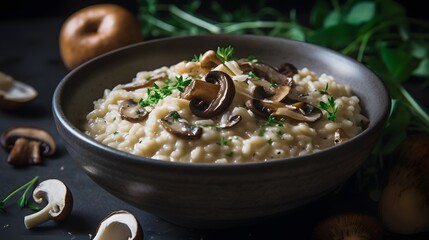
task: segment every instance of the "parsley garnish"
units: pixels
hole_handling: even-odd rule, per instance
[[[195,62],[200,62],[203,56],[201,53],[198,55],[194,55],[194,58],[190,61]]]
[[[278,87],[278,85],[276,83],[272,82],[270,83],[270,87],[274,89]]]
[[[322,90],[318,90],[320,93],[324,95],[328,95],[328,83],[326,83],[325,87],[326,88]]]
[[[248,61],[252,63],[254,63],[258,62],[257,58],[253,55],[249,55],[247,58]]]
[[[234,50],[235,49],[230,46],[229,46],[225,48],[218,47],[217,50],[216,55],[223,63],[229,61],[233,59],[232,55]]]
[[[268,144],[271,145],[272,145],[273,141],[270,137],[267,141]]]
[[[155,82],[154,87],[147,88],[147,95],[146,99],[143,99],[143,98],[139,100],[139,104],[144,107],[156,105],[159,101],[172,94],[172,91],[176,89],[180,91],[181,92],[183,92],[186,86],[187,86],[191,83],[192,79],[192,78],[189,77],[185,79],[184,80],[183,76],[178,76],[177,75],[175,83],[171,79],[167,79],[165,82],[167,85],[163,87],[158,86]]]
[[[115,135],[120,134],[118,133],[120,132],[116,131],[112,134]]]
[[[227,146],[229,142],[230,141],[226,138],[222,137],[217,143],[219,145],[223,146]]]
[[[333,96],[329,96],[331,97],[328,97],[328,101],[327,103],[322,101],[319,102],[320,107],[328,113],[327,118],[333,122],[337,121],[336,120],[336,114],[338,110],[338,106],[336,106]],[[324,95],[328,95],[328,88],[329,86],[327,82],[323,90],[319,90],[320,93]]]
[[[283,127],[284,125],[285,119],[283,118],[278,119],[278,118],[273,117],[269,117],[267,121],[261,126],[261,131],[260,129],[259,135],[262,136],[264,135],[266,131],[266,127]]]
[[[39,211],[40,209],[36,206],[28,204],[27,192],[31,189],[31,188],[37,181],[39,177],[40,176],[36,176],[28,182],[12,192],[4,199],[0,202],[0,209],[1,211],[5,211],[4,206],[7,201],[14,195],[20,191],[24,189],[25,189],[24,192],[18,200],[17,204],[21,209],[25,207],[29,207],[31,210],[35,211]]]
[[[337,121],[336,120],[336,115],[338,110],[338,106],[336,106],[334,98],[332,96],[328,98],[328,103],[326,103],[322,101],[319,102],[320,107],[328,113],[327,118],[333,122]]]
[[[249,73],[248,71],[248,76],[253,79],[255,80],[259,80],[260,78],[257,76],[251,71]]]

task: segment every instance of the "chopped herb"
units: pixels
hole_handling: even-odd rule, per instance
[[[328,113],[327,118],[333,122],[337,121],[336,120],[336,115],[338,110],[338,106],[336,106],[334,98],[332,96],[328,98],[328,103],[326,103],[322,101],[319,102],[320,107]]]
[[[232,55],[234,50],[235,49],[230,46],[229,46],[225,48],[218,47],[217,50],[216,55],[222,62],[226,62],[231,60],[233,59]]]
[[[120,132],[116,131],[112,134],[115,135],[120,134],[118,133]]]
[[[267,121],[263,124],[262,125],[260,130],[259,135],[262,136],[266,133],[266,127],[282,127],[284,126],[285,118],[280,118],[280,119],[273,117],[269,117]]]
[[[116,117],[114,117],[113,120],[114,122],[116,119]]]
[[[172,118],[176,120],[179,120],[177,119],[181,118],[178,112],[174,112],[172,115]]]
[[[186,86],[187,86],[191,83],[192,79],[192,78],[189,77],[185,79],[184,80],[183,76],[177,76],[175,81],[170,80],[172,79],[168,79],[164,82],[168,85],[161,87],[159,86],[155,83],[153,87],[147,88],[147,95],[146,99],[143,99],[143,98],[139,100],[139,104],[144,107],[148,106],[152,106],[156,105],[159,101],[172,94],[173,90],[177,89],[181,92],[183,92]]]
[[[152,76],[148,76],[144,79],[148,81],[152,79]]]
[[[248,61],[252,63],[254,63],[258,62],[257,58],[253,55],[249,55],[247,58]]]
[[[279,86],[275,83],[273,82],[271,82],[270,85],[270,87],[275,89],[276,88]]]
[[[194,58],[190,61],[195,62],[200,62],[202,58],[203,55],[201,53],[198,55],[194,55]]]
[[[248,74],[249,77],[255,80],[258,80],[261,79],[257,76],[256,76],[251,70]]]
[[[320,93],[324,95],[328,95],[328,83],[326,83],[325,88],[326,89],[320,90],[319,91]]]
[[[218,142],[217,144],[221,146],[227,146],[230,140],[229,140],[226,138],[222,137]]]
[[[267,141],[268,144],[271,145],[272,145],[273,141],[270,137]]]
[[[0,202],[0,209],[1,211],[5,211],[4,206],[7,201],[14,195],[20,191],[24,189],[25,189],[24,192],[19,199],[17,203],[18,205],[21,209],[25,207],[30,207],[28,203],[27,193],[31,188],[34,184],[35,185],[39,177],[37,176],[36,176],[33,178],[28,182],[12,192],[4,199]],[[38,210],[37,206],[36,208],[32,206],[31,205],[31,209],[35,211],[39,211]]]

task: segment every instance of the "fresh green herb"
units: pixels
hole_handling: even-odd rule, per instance
[[[120,132],[116,131],[112,134],[115,135],[120,134],[118,133]]]
[[[270,87],[274,89],[278,87],[279,86],[275,83],[274,82],[270,82]]]
[[[194,55],[194,58],[190,61],[195,62],[200,62],[202,58],[203,54],[200,53],[199,55]]]
[[[233,59],[233,54],[234,48],[230,46],[229,46],[225,48],[221,47],[218,47],[216,52],[216,56],[223,62],[225,62],[229,61]]]
[[[327,118],[333,122],[337,121],[336,120],[336,115],[338,110],[338,106],[336,106],[334,98],[331,96],[329,97],[328,98],[328,103],[326,103],[322,101],[319,102],[320,107],[328,113],[327,116]]]
[[[248,76],[253,79],[255,80],[259,80],[260,78],[257,76],[251,71],[249,73],[248,71]]]
[[[278,119],[278,118],[273,117],[269,117],[267,121],[263,123],[260,130],[259,135],[262,136],[266,133],[266,128],[269,127],[283,127],[284,125],[285,119],[283,118]]]
[[[175,81],[170,80],[166,81],[167,86],[161,87],[156,84],[155,83],[153,87],[147,88],[147,96],[144,100],[143,98],[139,100],[139,104],[144,107],[148,106],[152,106],[156,105],[159,101],[172,94],[173,90],[177,89],[181,92],[183,92],[186,86],[187,86],[191,83],[192,79],[192,78],[189,77],[185,79],[184,80],[183,76],[177,76]]]
[[[325,88],[323,90],[319,90],[320,93],[324,95],[328,95],[328,83],[326,83]]]
[[[5,211],[5,204],[11,197],[19,192],[24,189],[25,189],[23,193],[20,198],[19,198],[17,203],[18,205],[21,209],[27,207],[28,207],[37,211],[40,210],[35,206],[29,205],[28,202],[27,194],[30,189],[35,185],[39,177],[37,176],[33,177],[31,180],[12,192],[4,199],[0,202],[0,209],[1,211]]]
[[[226,138],[222,137],[217,143],[218,145],[223,146],[227,146],[230,140],[229,140]]]
[[[172,118],[176,120],[180,119],[181,118],[178,112],[174,112],[172,115]]]
[[[271,145],[272,145],[273,141],[270,137],[267,141],[268,144]]]
[[[251,55],[250,54],[247,58],[247,59],[249,62],[254,63],[258,62],[257,58],[255,57],[257,56]]]
[[[114,117],[113,120],[114,122],[116,119],[116,117]]]

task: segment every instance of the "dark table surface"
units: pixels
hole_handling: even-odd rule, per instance
[[[40,176],[39,182],[51,178],[61,179],[72,191],[74,199],[74,206],[71,216],[61,223],[49,222],[29,231],[23,224],[24,217],[32,212],[28,208],[19,209],[16,203],[18,195],[7,202],[5,212],[0,212],[0,240],[27,239],[57,239],[93,239],[99,222],[112,211],[123,209],[131,211],[141,223],[146,239],[194,239],[198,240],[217,239],[309,239],[315,225],[325,218],[337,213],[348,212],[357,212],[364,213],[377,217],[377,203],[372,201],[357,189],[352,178],[340,190],[306,206],[279,217],[262,222],[256,225],[230,229],[214,230],[201,230],[185,228],[173,225],[134,207],[113,196],[97,185],[85,174],[67,152],[58,134],[52,117],[51,104],[53,93],[57,85],[68,72],[61,60],[58,48],[58,35],[63,19],[58,18],[21,20],[0,20],[0,70],[23,82],[35,87],[39,93],[37,99],[25,107],[12,111],[0,111],[0,132],[12,127],[27,126],[43,128],[53,135],[58,145],[58,149],[53,157],[45,157],[42,165],[16,168],[7,163],[8,152],[0,149],[0,200],[35,176]],[[429,239],[428,233],[411,236],[399,236],[386,232],[386,239]],[[428,107],[429,97],[416,86],[410,86],[414,94]]]

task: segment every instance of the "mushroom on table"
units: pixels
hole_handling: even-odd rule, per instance
[[[21,166],[33,164],[41,164],[41,155],[50,156],[54,154],[56,149],[56,145],[54,140],[52,136],[46,131],[42,129],[31,127],[16,127],[6,130],[0,137],[0,142],[1,146],[10,151],[8,161],[11,165]]]
[[[15,80],[10,76],[0,71],[0,109],[10,110],[13,109],[18,108],[32,101],[37,97],[38,93],[33,87],[22,82]]]

